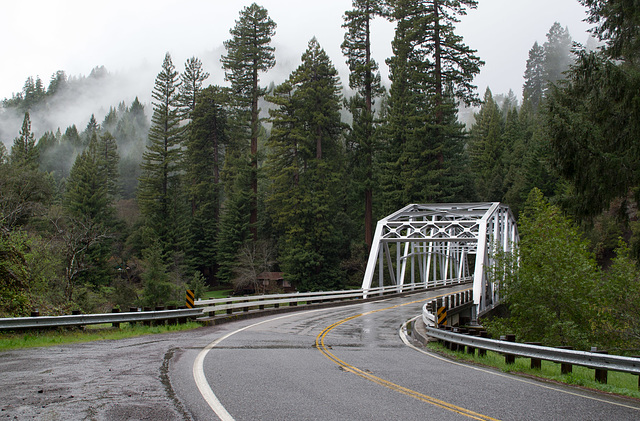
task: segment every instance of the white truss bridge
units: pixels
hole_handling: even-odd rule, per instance
[[[379,221],[377,225],[362,286],[365,291],[371,288],[377,271],[378,286],[396,285],[401,289],[430,288],[455,281],[473,280],[474,319],[494,307],[500,300],[498,284],[488,276],[496,250],[508,253],[518,246],[519,238],[515,219],[508,206],[497,202],[478,203],[436,204],[415,204],[409,205]]]

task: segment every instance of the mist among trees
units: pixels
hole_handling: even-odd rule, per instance
[[[238,292],[261,291],[256,275],[266,271],[283,272],[284,280],[299,290],[326,290],[360,286],[376,220],[410,203],[502,201],[530,223],[551,205],[571,221],[599,272],[588,280],[596,285],[624,284],[620,274],[632,270],[640,249],[637,237],[637,150],[635,146],[638,66],[635,48],[637,13],[623,15],[615,2],[584,0],[604,48],[590,50],[574,44],[566,28],[555,22],[544,40],[535,40],[529,52],[520,101],[514,93],[477,92],[473,82],[484,62],[454,29],[461,16],[474,11],[478,1],[405,0],[353,0],[353,8],[345,12],[342,50],[351,75],[343,82],[321,44],[313,37],[292,72],[280,83],[264,86],[260,79],[273,68],[279,55],[270,41],[278,26],[257,3],[241,10],[221,56],[225,86],[206,85],[211,72],[194,56],[181,65],[173,62],[170,52],[160,59],[150,105],[135,100],[116,100],[108,110],[87,108],[81,126],[51,127],[61,106],[114,78],[104,67],[96,67],[88,77],[69,77],[60,70],[47,82],[29,77],[20,92],[2,101],[0,120],[17,115],[22,122],[10,147],[0,146],[0,316],[26,315],[36,307],[43,313],[58,314],[74,309],[90,312],[144,305],[181,304],[187,285],[225,286]],[[373,20],[386,18],[397,27],[387,61],[390,83],[382,85],[378,63],[372,59]],[[610,314],[617,295],[609,289],[600,311]],[[476,110],[469,126],[460,122],[460,107]],[[46,130],[36,139],[33,123]],[[618,343],[630,340],[620,333]]]

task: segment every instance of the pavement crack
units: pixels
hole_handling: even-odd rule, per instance
[[[173,347],[169,349],[164,355],[163,362],[160,371],[160,380],[164,387],[168,397],[175,407],[177,412],[182,415],[184,421],[192,421],[193,419],[177,396],[172,386],[169,375],[170,362],[178,348]]]

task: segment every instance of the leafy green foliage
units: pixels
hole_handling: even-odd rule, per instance
[[[598,287],[598,305],[599,309],[597,329],[598,336],[605,346],[626,349],[640,349],[640,272],[636,260],[632,258],[631,251],[625,242],[620,240],[612,266],[605,272],[605,276]]]
[[[237,263],[238,254],[240,249],[250,239],[250,218],[251,193],[250,182],[251,170],[244,156],[235,158],[233,163],[237,172],[232,180],[227,192],[229,196],[225,204],[225,208],[221,216],[217,248],[217,254],[219,265],[217,276],[220,283],[230,284],[233,277],[233,271]],[[228,161],[228,165],[232,164]]]
[[[202,68],[202,63],[197,57],[190,57],[185,64],[185,70],[180,76],[180,102],[188,118],[198,104],[198,98],[203,88],[202,87],[203,82],[209,77],[209,73],[204,71]]]
[[[29,272],[26,255],[28,252],[28,239],[24,234],[14,231],[10,233],[0,228],[0,317],[12,317],[25,316],[29,314],[30,307],[29,292]]]
[[[593,343],[592,326],[596,320],[594,295],[600,276],[593,254],[576,226],[556,206],[549,204],[538,189],[533,189],[519,221],[519,231],[521,238],[518,256],[501,256],[495,270],[494,275],[500,280],[500,294],[508,309],[509,318],[487,325],[495,331],[504,329],[516,334],[517,341],[539,341],[550,346],[566,345],[579,349],[588,349]]]

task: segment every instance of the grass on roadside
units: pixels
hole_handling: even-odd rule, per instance
[[[517,358],[514,364],[506,365],[504,355],[489,351],[484,356],[472,355],[459,351],[451,351],[438,342],[430,342],[428,347],[431,351],[445,355],[456,360],[495,368],[507,373],[518,374],[586,388],[640,399],[640,392],[638,388],[638,376],[633,374],[609,371],[607,384],[596,382],[593,369],[574,365],[571,373],[565,375],[561,374],[561,368],[560,364],[548,361],[542,361],[542,366],[540,370],[530,368],[530,358]]]
[[[211,299],[226,298],[231,296],[234,290],[230,289],[217,289],[215,290],[211,290],[206,292],[202,298],[203,299]]]
[[[203,325],[197,322],[190,322],[185,324],[152,326],[134,325],[127,323],[122,323],[119,328],[114,328],[109,324],[93,325],[89,325],[82,329],[35,330],[17,333],[0,333],[0,351],[4,351],[24,348],[53,346],[57,345],[105,340],[115,340],[147,335],[194,329]]]

